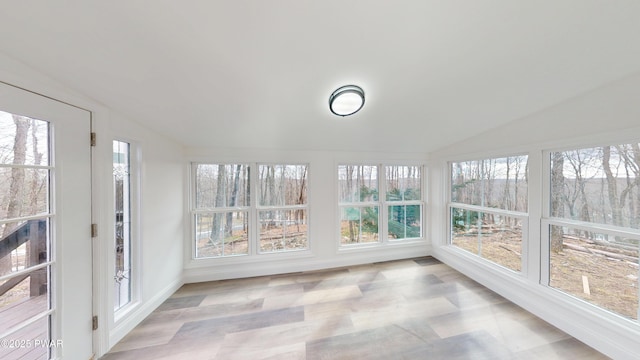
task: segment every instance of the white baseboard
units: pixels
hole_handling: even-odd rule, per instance
[[[282,261],[275,261],[271,258],[267,261],[239,262],[235,263],[227,261],[219,264],[197,267],[187,268],[183,273],[183,278],[175,280],[151,298],[133,307],[130,312],[120,319],[110,332],[108,349],[110,349],[122,339],[185,283],[189,283],[261,276],[307,271],[321,270],[387,261],[412,258],[430,255],[431,246],[421,243],[414,246],[362,249],[355,251],[344,251],[328,259],[321,259],[311,256],[292,258]]]
[[[127,314],[116,323],[109,335],[109,344],[107,352],[116,344],[121,340],[141,322],[148,316],[167,299],[179,289],[184,283],[181,277],[172,282],[163,289],[146,301],[140,303],[132,308],[131,312]]]
[[[542,285],[534,283],[523,277],[473,256],[464,254],[446,247],[433,248],[433,256],[455,269],[558,328],[611,358],[625,360],[640,359],[640,324],[600,309],[583,301]]]
[[[343,251],[329,258],[321,258],[312,256],[282,259],[278,261],[271,259],[264,261],[243,261],[239,259],[235,262],[231,261],[207,262],[207,266],[194,266],[184,270],[184,283],[190,283],[272,275],[308,271],[321,270],[379,262],[418,257],[430,255],[430,246],[424,243],[415,246],[376,248],[360,248],[355,251]]]

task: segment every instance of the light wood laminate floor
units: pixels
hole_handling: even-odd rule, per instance
[[[448,359],[607,359],[603,355],[433,258],[426,257],[314,272],[190,284],[184,285],[110,351],[102,360],[127,359],[217,359]]]

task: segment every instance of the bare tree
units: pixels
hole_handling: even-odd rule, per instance
[[[599,155],[595,154],[594,149],[583,149],[564,153],[566,162],[568,162],[573,170],[573,184],[570,185],[567,179],[565,179],[564,188],[564,199],[572,219],[577,219],[587,222],[592,222],[592,207],[591,200],[587,193],[587,186],[595,176],[596,172],[588,170],[594,162],[594,157]],[[593,233],[584,231],[585,238],[593,238]]]
[[[32,175],[31,184],[30,195],[30,199],[29,203],[33,210],[37,209],[41,194],[45,188],[46,183],[41,180],[39,172],[35,170]],[[32,153],[34,160],[34,165],[37,166],[41,165],[43,157],[43,153],[40,153],[38,147],[38,121],[33,119],[31,121],[31,129]]]
[[[503,210],[504,209],[510,209],[512,205],[511,201],[510,190],[510,182],[511,158],[507,157],[506,160],[506,165],[505,182],[503,190],[502,199],[501,201]]]
[[[633,197],[633,190],[637,188],[640,180],[640,169],[638,161],[640,158],[640,150],[637,143],[636,144],[615,146],[617,151],[623,161],[625,176],[625,183],[626,187],[621,191],[619,200],[621,209],[628,208],[629,213],[627,217],[629,221],[628,227],[638,228],[637,212],[638,210],[636,198]]]
[[[551,180],[551,216],[558,217],[563,216],[564,212],[563,190],[565,181],[563,172],[564,164],[564,158],[563,153],[559,152],[552,153]],[[552,227],[550,246],[550,250],[557,253],[563,250],[563,239],[562,228],[558,227]]]
[[[346,187],[347,191],[352,191],[353,185],[354,166],[346,166]],[[356,240],[356,221],[349,219],[348,221],[349,241],[354,243]],[[354,199],[350,199],[350,201],[354,201]]]
[[[239,190],[239,186],[240,174],[242,166],[237,163],[235,171],[231,168],[233,180],[233,186],[231,194],[230,199],[229,207],[233,207],[236,206],[237,200],[237,195]],[[226,216],[226,220],[225,235],[227,236],[231,236],[233,231],[233,212],[228,212]]]
[[[602,162],[603,170],[605,174],[607,182],[607,187],[609,203],[611,207],[611,211],[612,221],[614,225],[618,226],[622,226],[622,209],[619,202],[617,198],[617,179],[614,175],[611,169],[611,146],[604,146],[603,149],[603,153]]]
[[[25,169],[19,166],[11,167],[11,177],[5,218],[18,218],[22,214],[25,196]],[[27,142],[28,131],[31,123],[29,118],[13,115],[13,119],[16,129],[13,148],[13,165],[24,165],[26,160]],[[6,274],[12,271],[12,265],[10,256],[6,256],[0,259],[0,274]],[[10,223],[5,225],[1,239],[7,236],[17,228],[18,223]]]
[[[300,178],[299,191],[298,198],[296,203],[301,205],[306,203],[306,184],[307,170],[307,166],[303,166],[303,171]],[[300,232],[300,224],[304,219],[304,210],[296,210],[296,217],[297,231]]]
[[[222,164],[219,164],[218,167],[216,194],[215,201],[215,207],[217,208],[226,206],[226,166]],[[223,235],[220,231],[222,224],[222,218],[224,214],[220,213],[214,213],[213,216],[211,236],[211,240],[214,241],[222,240]]]

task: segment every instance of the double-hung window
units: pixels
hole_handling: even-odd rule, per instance
[[[338,193],[340,245],[344,246],[364,244],[386,243],[411,239],[418,239],[423,237],[423,226],[422,167],[415,165],[338,165]]]
[[[246,164],[194,164],[195,182],[193,218],[195,231],[195,258],[219,257],[249,254],[249,218],[251,202],[250,195],[250,166]]]
[[[528,215],[527,186],[527,156],[513,156],[509,157],[456,162],[450,163],[450,200],[449,205],[450,219],[450,244],[512,270],[521,272],[522,268],[523,235],[527,234]]]
[[[378,165],[340,165],[338,169],[340,220],[340,239],[342,245],[379,242],[379,214],[380,210],[378,184]]]
[[[194,258],[210,258],[283,252],[308,249],[307,164],[267,164],[245,163],[243,164],[192,164],[192,172],[194,180],[193,187],[192,212],[195,241]]]
[[[542,222],[543,250],[542,283],[610,311],[631,319],[638,319],[638,290],[640,286],[638,264],[640,240],[640,143],[630,143],[550,152],[546,158],[549,162],[547,169],[548,188],[547,196],[548,202]]]
[[[260,231],[259,240],[260,245],[259,249],[260,253],[294,250],[303,250],[308,248],[308,208],[306,191],[307,185],[307,165],[282,165],[258,164],[259,172],[258,205],[257,207]]]

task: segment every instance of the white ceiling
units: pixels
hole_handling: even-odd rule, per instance
[[[428,152],[548,107],[595,88],[640,71],[640,1],[634,0],[417,0],[413,1],[367,0],[183,0],[127,1],[123,0],[31,1],[0,0],[0,51],[129,118],[144,124],[189,147],[237,147],[321,150]],[[335,88],[350,83],[362,86],[367,94],[365,108],[353,117],[341,118],[329,113],[328,97]]]

